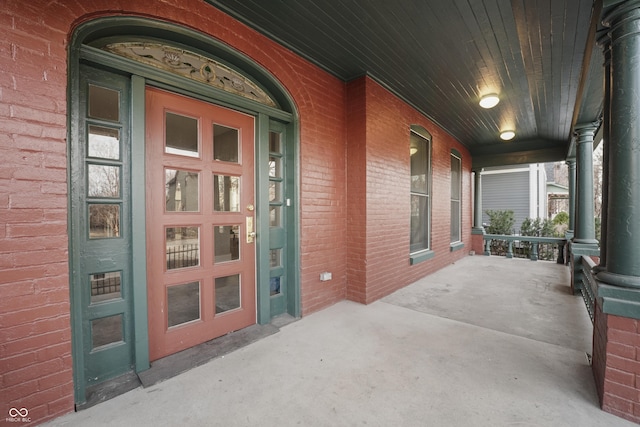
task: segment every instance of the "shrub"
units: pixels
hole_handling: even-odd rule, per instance
[[[569,216],[567,212],[561,211],[553,218],[553,223],[554,225],[569,224]]]
[[[489,216],[490,223],[486,230],[488,234],[496,234],[511,235],[513,232],[513,227],[515,222],[514,213],[512,210],[488,210],[484,212]]]
[[[488,234],[494,234],[509,235],[513,234],[513,227],[515,222],[514,213],[512,210],[487,210],[486,213],[489,217],[490,223],[486,230]],[[491,254],[505,255],[508,243],[503,240],[492,240],[491,245]]]

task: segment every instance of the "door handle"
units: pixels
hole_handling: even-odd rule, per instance
[[[256,233],[254,230],[254,223],[253,218],[252,216],[248,216],[247,218],[246,216],[246,242],[249,243],[253,243],[255,239],[256,235]]]

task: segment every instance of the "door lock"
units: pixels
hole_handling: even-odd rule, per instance
[[[254,223],[253,218],[252,216],[248,216],[247,218],[246,216],[246,242],[249,243],[253,243],[256,236],[256,234],[254,230]]]

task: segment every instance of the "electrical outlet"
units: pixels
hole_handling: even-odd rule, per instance
[[[320,281],[328,281],[332,279],[332,273],[330,272],[323,272],[321,273],[320,274]]]

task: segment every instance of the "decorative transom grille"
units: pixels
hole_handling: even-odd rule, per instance
[[[270,96],[255,83],[243,75],[216,61],[193,52],[174,47],[152,42],[123,42],[107,44],[102,48],[107,51],[194,80],[210,85],[231,93],[271,106],[276,107],[276,104]]]

